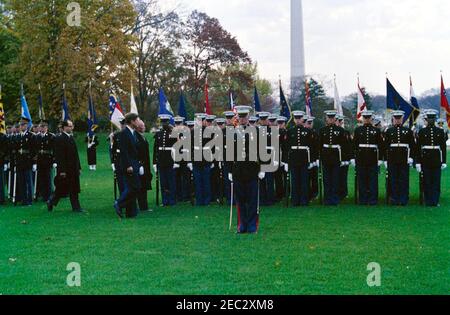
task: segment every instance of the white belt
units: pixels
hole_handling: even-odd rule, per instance
[[[393,148],[405,148],[409,149],[409,144],[395,143],[393,144],[391,144],[390,147]]]
[[[324,144],[323,147],[327,149],[337,149],[339,152],[339,159],[341,163],[342,161],[342,150],[340,145],[330,145]]]
[[[308,163],[311,163],[311,157],[310,148],[306,146],[292,146],[291,149],[294,150],[306,150],[308,154]]]
[[[360,143],[359,148],[365,148],[374,149],[378,149],[378,146],[377,145],[369,144],[361,144]]]
[[[172,148],[159,148],[159,151],[171,151],[175,149]]]
[[[425,150],[441,150],[441,147],[439,146],[422,146],[422,149]]]

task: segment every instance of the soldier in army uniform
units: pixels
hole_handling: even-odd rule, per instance
[[[395,111],[393,114],[393,126],[386,131],[384,139],[384,145],[386,165],[389,176],[389,186],[390,204],[397,206],[406,206],[409,201],[409,191],[410,175],[409,168],[413,165],[416,155],[416,143],[412,130],[403,126],[404,117],[405,113],[402,111]]]
[[[47,202],[52,192],[51,189],[52,186],[51,181],[51,174],[54,163],[54,155],[55,135],[49,132],[48,131],[48,121],[43,120],[40,124],[41,133],[36,136],[37,158],[37,186],[36,198],[41,197],[44,202]]]
[[[433,110],[425,112],[427,126],[421,130],[420,130],[418,138],[418,148],[419,152],[417,158],[417,162],[416,167],[417,171],[423,175],[424,197],[425,205],[431,207],[435,207],[439,206],[439,203],[441,191],[441,183],[442,171],[447,168],[447,148],[446,144],[448,137],[446,133],[440,128],[435,126],[437,116],[437,112]]]
[[[262,172],[257,152],[251,152],[252,144],[257,146],[258,136],[256,127],[252,132],[248,132],[249,125],[248,121],[249,111],[248,107],[236,107],[239,118],[239,128],[236,128],[235,141],[243,144],[243,151],[238,152],[239,144],[235,148],[236,157],[232,168],[232,172],[229,176],[230,181],[234,183],[238,213],[238,234],[244,234],[248,233],[253,234],[258,232],[259,224],[258,193],[258,179],[263,180],[266,174]]]
[[[305,117],[305,113],[300,111],[293,112],[295,126],[288,131],[287,138],[287,148],[288,152],[287,159],[287,163],[285,166],[285,171],[291,173],[291,187],[292,204],[294,207],[301,206],[307,206],[310,201],[310,170],[314,167],[317,156],[316,147],[314,143],[314,138],[312,130],[306,128],[302,125],[302,121]]]
[[[25,206],[32,206],[33,188],[32,172],[36,172],[37,168],[34,149],[35,149],[34,142],[34,137],[32,133],[28,131],[28,125],[30,121],[26,118],[22,118],[20,124],[20,133],[17,137],[17,158],[16,162],[17,166],[17,181],[15,202],[21,202]]]
[[[172,153],[174,144],[177,142],[177,139],[171,137],[173,128],[170,124],[171,117],[168,115],[160,115],[159,117],[162,127],[154,136],[153,165],[155,173],[159,174],[160,180],[160,186],[162,194],[162,200],[163,206],[176,206],[176,190],[175,173],[177,169],[179,169],[180,165],[174,162]]]
[[[373,111],[366,111],[362,111],[363,125],[359,127],[355,130],[353,143],[356,160],[352,160],[352,164],[356,165],[358,180],[359,204],[374,206],[378,204],[379,191],[378,186],[378,169],[382,164],[382,155],[383,143],[381,133],[379,129],[373,126],[372,121],[373,115]]]
[[[336,121],[337,111],[326,111],[325,113],[327,117],[326,120],[327,125],[320,130],[319,134],[320,158],[323,168],[324,204],[328,206],[336,206],[340,204],[339,190],[340,178],[340,168],[347,164],[345,160],[347,154],[345,151],[347,142],[344,129],[340,127],[336,126]]]

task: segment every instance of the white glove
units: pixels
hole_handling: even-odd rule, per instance
[[[443,164],[441,167],[442,171],[443,170],[447,169],[447,164]]]
[[[308,166],[308,170],[310,170],[314,168],[316,164],[314,163],[310,163]]]
[[[192,173],[193,169],[193,164],[192,163],[188,163],[187,166],[187,167]]]
[[[378,167],[381,167],[379,166],[383,165],[383,161],[379,160],[381,161],[378,161]]]
[[[6,163],[4,166],[4,171],[5,173],[8,169],[8,165]]]
[[[228,176],[229,181],[232,182],[233,182],[233,177],[232,173],[229,173]]]
[[[353,158],[350,162],[350,163],[354,168],[356,165],[356,160],[354,159]]]
[[[289,171],[289,165],[288,164],[284,164],[284,169],[287,174]]]
[[[388,163],[386,160],[384,163],[385,168],[388,169]],[[411,162],[411,164],[412,164],[412,163]]]
[[[58,163],[54,163],[53,166],[54,169],[56,169],[58,165],[56,164]]]
[[[222,164],[223,163],[219,162],[218,166],[221,171],[222,169]]]
[[[173,169],[177,169],[181,167],[180,166],[179,164],[174,164],[173,167]]]
[[[318,167],[320,166],[320,160],[316,160],[315,164],[317,168]]]
[[[280,164],[279,163],[278,161],[274,161],[274,167],[277,168],[278,168]]]
[[[11,167],[10,163],[8,163],[7,165],[7,169],[8,171]]]
[[[265,178],[266,174],[264,172],[260,172],[258,175],[259,179],[262,180]]]
[[[412,158],[408,158],[408,163],[411,167],[413,165],[414,161]]]
[[[215,167],[214,162],[211,166],[211,169],[214,169]]]
[[[420,173],[422,172],[422,168],[421,164],[417,164],[416,167],[417,172]]]
[[[153,169],[156,174],[157,172],[157,165],[153,165]]]
[[[34,174],[37,170],[37,166],[35,163],[32,167],[32,171]]]
[[[347,162],[343,161],[343,163],[342,161],[340,167],[344,167],[347,166]]]
[[[139,169],[139,175],[142,176],[145,174],[145,171],[143,166],[142,165]]]
[[[114,173],[116,171],[115,164],[113,164],[111,166]]]

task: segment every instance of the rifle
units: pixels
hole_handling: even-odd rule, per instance
[[[290,186],[291,186],[290,181],[290,174],[289,172],[285,172],[285,182],[286,188],[285,186],[286,200],[286,208],[289,208],[290,198],[291,191]]]
[[[12,174],[10,167],[8,170],[8,199],[12,198],[11,197],[11,172]]]
[[[157,167],[156,174],[156,206],[159,207],[160,203],[159,196],[160,194],[159,189],[160,191],[160,186],[159,182],[160,182],[159,174],[159,170]]]
[[[234,193],[234,182],[231,182],[231,197],[230,214],[229,228],[230,232],[232,228],[233,215],[233,211]],[[259,203],[259,187],[258,189],[258,205]],[[258,207],[259,209],[259,206]]]
[[[34,189],[33,200],[36,201],[37,195],[37,190],[38,174],[38,170],[36,170],[35,174]]]
[[[16,198],[17,182],[17,168],[15,165],[14,170],[14,179],[13,196],[12,201],[15,206],[16,204]]]

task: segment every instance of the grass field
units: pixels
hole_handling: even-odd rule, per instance
[[[154,213],[145,213],[135,220],[119,221],[113,212],[113,184],[105,137],[103,137],[99,152],[98,172],[92,174],[87,170],[84,144],[79,146],[84,166],[81,201],[88,214],[71,214],[69,202],[64,200],[54,213],[48,213],[44,203],[28,208],[0,206],[0,294],[259,294],[450,294],[450,172],[444,173],[442,207],[433,209],[418,206],[418,187],[413,185],[411,206],[406,208],[385,207],[382,199],[378,208],[355,207],[351,199],[338,208],[328,208],[315,205],[305,209],[299,208],[286,209],[282,205],[262,209],[260,234],[250,236],[239,236],[228,231],[229,208],[216,206],[204,208],[193,208],[187,203],[171,209],[154,208]],[[372,262],[380,263],[382,270],[382,287],[370,288],[367,284],[367,265]],[[74,261],[81,265],[81,287],[71,288],[66,285],[67,265]],[[417,173],[412,173],[412,183],[418,183]],[[150,192],[150,200],[153,205],[154,192]],[[384,179],[379,188],[384,191]]]

